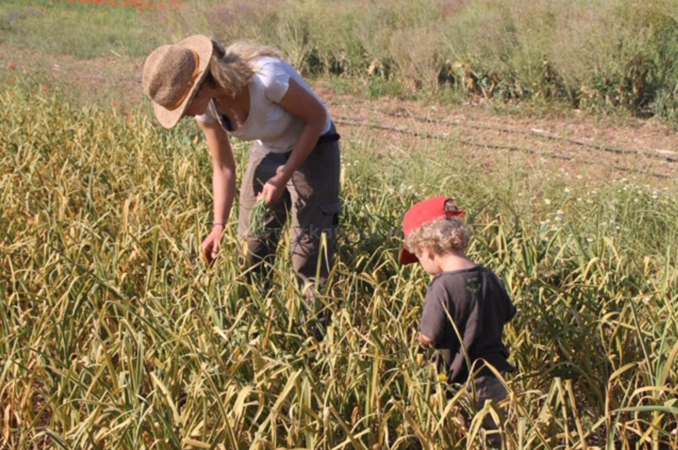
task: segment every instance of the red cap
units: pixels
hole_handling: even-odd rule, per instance
[[[453,199],[443,196],[439,196],[414,204],[405,214],[403,218],[403,229],[405,239],[414,230],[419,228],[426,224],[442,218],[458,218],[463,216],[465,211],[459,209]],[[400,263],[404,265],[417,262],[418,258],[403,247],[400,256]]]

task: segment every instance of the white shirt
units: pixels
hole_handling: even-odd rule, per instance
[[[283,153],[291,151],[298,138],[304,123],[302,119],[292,115],[278,104],[288,90],[290,78],[294,80],[320,102],[327,111],[324,105],[307,85],[299,73],[287,63],[277,58],[265,56],[255,59],[251,65],[255,73],[248,85],[250,97],[250,108],[248,116],[244,124],[235,130],[228,130],[221,121],[213,100],[209,104],[205,113],[194,117],[197,121],[205,123],[219,122],[226,132],[244,141],[251,141],[255,140],[268,151],[276,153]],[[328,112],[326,121],[321,134],[327,132],[331,127],[331,119]]]

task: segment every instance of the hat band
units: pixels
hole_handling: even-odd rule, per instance
[[[199,61],[199,56],[195,50],[191,50],[194,60],[194,70],[189,81],[185,90],[181,96],[176,102],[166,109],[172,111],[180,107],[191,91],[200,72]]]

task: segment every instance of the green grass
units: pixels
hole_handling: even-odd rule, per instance
[[[619,113],[658,118],[675,127],[678,114],[678,17],[673,0],[650,0],[641,4],[634,0],[602,0],[561,3],[532,0],[493,1],[429,0],[413,3],[408,0],[380,2],[314,0],[264,1],[226,0],[186,0],[177,5],[139,11],[132,7],[114,7],[42,0],[7,0],[0,5],[0,42],[50,52],[88,58],[117,55],[142,58],[157,46],[199,32],[229,43],[242,38],[279,46],[291,63],[310,76],[333,76],[343,79],[337,85],[372,96],[424,97],[434,101],[457,102],[482,99],[498,102],[556,105],[561,108],[588,110],[608,114]]]
[[[155,48],[170,39],[171,31],[156,24],[151,19],[158,12],[150,11],[138,12],[135,8],[41,0],[5,0],[0,5],[0,43],[19,47],[35,49],[54,54],[66,54],[88,59],[98,57],[144,57]]]
[[[110,108],[117,92],[104,92],[81,108],[56,85],[42,90],[46,77],[14,60],[16,70],[3,80],[0,98],[0,366],[0,448],[372,448],[389,449],[480,448],[478,425],[489,409],[482,410],[467,430],[460,426],[455,409],[473,409],[463,397],[445,401],[438,393],[429,353],[419,353],[415,337],[428,277],[420,268],[398,266],[401,214],[417,200],[448,192],[466,209],[475,233],[469,255],[499,273],[520,311],[505,333],[517,371],[506,380],[511,396],[503,413],[508,446],[512,449],[601,448],[673,448],[678,446],[678,252],[678,205],[675,182],[635,176],[583,178],[511,152],[497,153],[492,167],[453,135],[444,141],[383,146],[383,137],[366,131],[342,142],[342,228],[329,290],[319,300],[334,312],[327,338],[318,344],[303,334],[299,319],[301,300],[288,259],[289,241],[283,240],[268,291],[250,284],[238,261],[237,216],[227,225],[220,260],[211,268],[200,262],[200,242],[211,227],[210,158],[196,126],[185,122],[170,133],[154,125],[147,106]],[[418,95],[453,102],[477,95],[531,102],[539,108],[574,104],[607,112],[634,107],[641,80],[655,97],[641,109],[675,121],[675,12],[671,2],[598,1],[592,6],[576,2],[567,8],[537,1],[334,3],[328,16],[326,0],[282,2],[192,1],[189,9],[138,12],[134,9],[10,0],[0,3],[0,43],[85,58],[115,55],[140,59],[157,45],[192,32],[259,39],[280,46],[307,74],[331,75],[334,88],[374,96]],[[441,67],[472,84],[455,86],[439,72]],[[245,166],[246,146],[236,143],[239,175]]]
[[[255,235],[259,235],[265,232],[266,222],[266,208],[264,198],[256,201],[252,208],[250,212],[249,227],[249,233]]]
[[[330,289],[320,300],[334,312],[326,340],[318,344],[302,333],[299,318],[301,300],[287,256],[290,242],[284,240],[268,291],[249,284],[237,258],[236,216],[226,227],[221,258],[213,268],[199,263],[199,244],[210,228],[211,192],[209,157],[195,125],[185,122],[171,132],[155,127],[140,110],[129,116],[107,110],[74,107],[57,92],[43,93],[21,83],[2,85],[0,101],[0,285],[0,446],[10,448],[54,447],[69,448],[374,448],[389,449],[480,448],[477,424],[491,409],[483,409],[466,430],[455,417],[455,408],[473,409],[462,397],[447,401],[437,392],[434,369],[416,347],[416,328],[428,279],[421,268],[397,265],[401,213],[415,201],[439,193],[451,193],[464,208],[475,231],[470,256],[499,273],[520,311],[505,333],[517,371],[506,380],[511,393],[504,415],[504,429],[510,449],[580,448],[585,443],[611,449],[647,441],[646,449],[678,446],[677,362],[678,354],[678,265],[675,248],[678,235],[678,204],[673,183],[656,188],[640,179],[612,180],[594,185],[545,165],[534,166],[509,153],[496,169],[488,169],[455,139],[418,150],[397,147],[387,154],[373,151],[379,138],[370,134],[343,141],[342,228]],[[244,167],[245,145],[235,145],[240,173]]]

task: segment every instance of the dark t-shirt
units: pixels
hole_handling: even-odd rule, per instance
[[[508,351],[502,342],[503,326],[514,317],[516,310],[503,286],[495,274],[485,267],[479,265],[469,269],[441,273],[433,279],[426,294],[419,331],[435,341],[435,347],[438,351],[437,360],[438,372],[447,374],[447,382],[452,383],[464,383],[469,375],[465,357],[457,334],[449,318],[453,320],[459,334],[462,338],[472,364],[477,359],[482,358],[501,372],[515,370],[507,361]],[[479,375],[492,375],[491,371],[486,368]],[[480,366],[476,365],[474,370]]]

